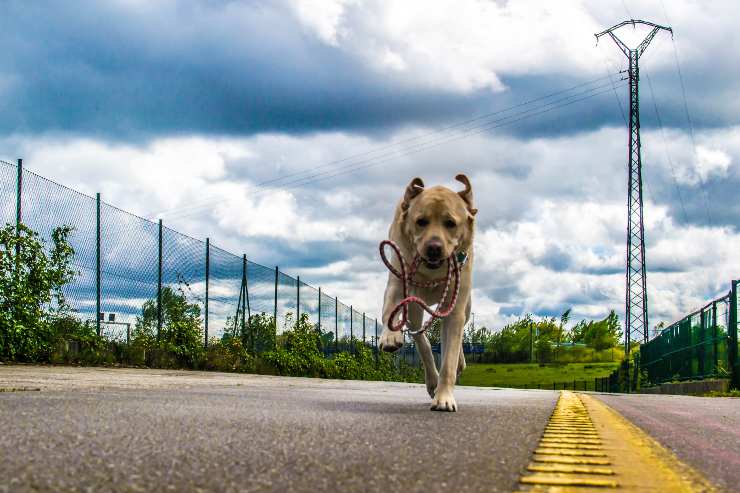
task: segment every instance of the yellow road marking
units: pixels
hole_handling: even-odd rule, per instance
[[[600,491],[611,489],[626,491],[677,492],[716,492],[716,488],[699,473],[683,463],[643,432],[596,399],[563,390],[531,463],[520,479],[520,490],[559,493]]]
[[[607,459],[592,457],[578,457],[554,455],[542,455],[536,454],[533,459],[534,462],[543,463],[577,464],[580,465],[609,465],[611,462]]]

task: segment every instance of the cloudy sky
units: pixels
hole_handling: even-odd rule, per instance
[[[298,0],[248,1],[204,0],[32,2],[5,0],[0,29],[0,159],[23,157],[27,168],[86,193],[100,192],[106,201],[198,238],[211,237],[214,243],[266,265],[275,265],[373,314],[379,310],[386,275],[376,253],[405,184],[418,175],[428,184],[454,185],[453,176],[462,171],[472,178],[478,209],[474,301],[476,320],[497,327],[521,314],[556,315],[571,307],[575,319],[603,317],[613,308],[623,315],[626,218],[626,90],[624,57],[607,37],[597,45],[593,34],[631,16],[673,26],[676,38],[661,32],[641,60],[641,98],[650,322],[670,321],[728,289],[730,280],[739,277],[740,102],[738,95],[740,3],[732,1],[622,1]],[[626,26],[618,34],[630,45],[638,43],[647,31]]]

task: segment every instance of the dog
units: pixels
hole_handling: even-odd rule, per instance
[[[436,367],[430,343],[425,333],[412,336],[424,367],[426,388],[432,400],[431,410],[455,412],[458,406],[453,395],[455,382],[466,366],[462,345],[464,327],[470,317],[473,259],[473,242],[476,210],[473,205],[473,194],[470,182],[466,175],[460,174],[454,178],[465,186],[464,190],[456,192],[442,186],[435,186],[427,189],[420,178],[414,178],[406,188],[404,196],[395,209],[395,214],[389,230],[389,239],[396,243],[408,264],[418,254],[422,260],[414,278],[422,282],[444,277],[447,268],[441,268],[452,254],[464,261],[460,271],[460,287],[456,305],[451,313],[444,319],[441,333],[442,345],[442,355],[439,373]],[[384,299],[382,319],[384,326],[379,342],[379,347],[386,352],[396,351],[403,345],[404,337],[403,332],[389,330],[391,313],[403,297],[403,283],[397,277],[389,273]],[[430,305],[439,301],[444,287],[424,288],[410,286],[408,294],[418,296]],[[413,331],[419,330],[423,320],[423,312],[419,305],[411,303],[408,307],[408,324]],[[398,269],[398,258],[391,263]]]

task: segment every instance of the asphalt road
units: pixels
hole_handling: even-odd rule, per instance
[[[709,398],[688,396],[603,394],[598,396],[601,400],[642,429],[671,451],[680,459],[701,472],[715,483],[729,491],[740,491],[740,398]]]
[[[540,437],[559,394],[551,391],[526,391],[465,387],[455,391],[460,410],[456,413],[430,412],[428,396],[423,385],[269,377],[265,376],[147,370],[57,368],[0,366],[0,388],[42,389],[0,393],[0,491],[344,491],[402,491],[407,492],[512,491]]]

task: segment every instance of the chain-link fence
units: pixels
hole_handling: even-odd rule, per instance
[[[162,291],[168,289],[184,294],[189,303],[199,306],[206,345],[209,338],[221,337],[241,319],[260,314],[274,316],[277,334],[290,328],[303,314],[322,331],[326,352],[349,350],[352,342],[363,341],[377,349],[377,335],[382,329],[378,321],[343,303],[323,291],[280,271],[278,267],[268,267],[249,261],[246,255],[236,255],[213,245],[209,240],[202,241],[122,210],[101,200],[99,196],[91,197],[54,182],[24,168],[20,159],[18,164],[0,161],[0,217],[4,224],[21,222],[36,232],[49,244],[54,228],[65,225],[74,228],[69,240],[75,252],[73,266],[78,273],[74,281],[64,287],[65,298],[80,319],[94,323],[102,334],[111,339],[128,340],[145,305],[161,305]]]
[[[737,281],[733,281],[730,292],[665,328],[654,338],[640,347],[640,366],[651,384],[694,379],[737,377],[738,325]]]

